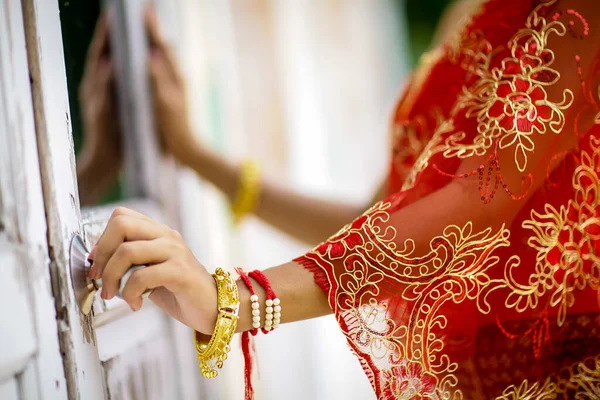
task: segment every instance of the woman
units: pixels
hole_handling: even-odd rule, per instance
[[[333,313],[380,399],[547,399],[600,398],[600,241],[600,142],[599,71],[600,15],[593,0],[490,0],[475,5],[463,27],[440,47],[432,51],[417,70],[394,115],[392,161],[384,199],[355,219],[356,209],[314,201],[315,213],[297,197],[264,183],[260,192],[247,168],[239,170],[207,153],[188,132],[183,97],[173,93],[179,76],[156,28],[150,29],[159,54],[150,61],[158,105],[176,97],[182,101],[156,111],[167,148],[183,163],[191,166],[227,193],[241,214],[255,202],[257,215],[302,239],[313,241],[335,227],[351,221],[331,238],[289,263],[246,276],[236,282],[219,270],[213,277],[193,256],[178,233],[128,209],[116,209],[94,251],[91,276],[103,278],[102,298],[112,298],[117,293],[119,280],[132,264],[150,265],[132,274],[122,294],[134,311],[142,307],[142,292],[154,288],[150,298],[169,314],[196,330],[202,371],[211,376],[220,365],[234,326],[240,332],[274,329],[277,325]],[[167,114],[180,116],[179,123],[166,126]]]

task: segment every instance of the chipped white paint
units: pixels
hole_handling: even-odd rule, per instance
[[[3,320],[8,322],[0,331],[0,381],[5,380],[21,372],[29,362],[37,348],[34,330],[33,317],[28,298],[28,290],[24,290],[26,282],[23,265],[18,262],[15,245],[8,242],[6,235],[1,235],[0,243],[0,314]]]
[[[68,251],[72,237],[78,233],[83,234],[89,246],[96,241],[114,207],[92,208],[80,214],[70,122],[58,3],[44,0],[0,0],[0,318],[10,322],[10,329],[0,329],[0,399],[6,399],[159,399],[198,398],[199,375],[196,368],[190,331],[151,305],[134,315],[122,301],[95,304],[95,316],[84,317],[79,313],[70,281]],[[151,125],[152,116],[147,99],[148,93],[143,71],[145,59],[143,35],[128,37],[126,42],[135,50],[122,66],[137,77],[131,81],[121,82],[121,90],[131,102],[131,112],[137,122],[138,157],[146,168],[137,183],[146,198],[123,204],[174,227],[178,226],[175,170],[173,163],[160,159]],[[141,25],[141,8],[137,7],[127,18],[128,27]],[[162,0],[158,5],[170,12],[171,20],[175,21],[174,7]],[[120,1],[121,7],[132,7],[133,2]]]
[[[23,6],[28,55],[32,85],[39,157],[48,229],[48,245],[57,311],[57,320],[68,390],[69,398],[99,399],[104,397],[103,373],[100,364],[90,321],[80,315],[69,278],[68,257],[71,238],[80,230],[78,197],[74,170],[74,157],[70,123],[60,21],[57,2],[42,0],[23,0]]]
[[[107,376],[108,385],[111,389],[111,398],[122,400],[158,400],[182,398],[179,391],[176,363],[172,349],[173,343],[166,334],[162,334],[149,338],[144,342],[125,351],[103,363]],[[145,361],[140,365],[139,360]]]
[[[7,391],[11,382],[21,381],[20,396],[24,399],[55,399],[66,398],[66,384],[57,333],[56,316],[48,266],[48,250],[46,242],[46,225],[38,159],[25,36],[21,3],[19,0],[5,0],[0,3],[0,205],[0,221],[4,227],[0,231],[0,318],[11,323],[0,328],[0,382],[4,381],[0,390],[0,399],[11,398]],[[16,373],[20,379],[11,379]]]

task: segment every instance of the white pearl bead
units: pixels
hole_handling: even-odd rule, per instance
[[[277,298],[276,297],[273,301],[273,303],[276,307],[277,306],[280,304],[280,300]]]
[[[258,322],[253,322],[252,326],[257,329],[260,328],[260,323]]]
[[[273,328],[269,327],[266,327],[266,325],[264,329],[267,331],[269,331]]]
[[[281,312],[281,306],[275,306],[274,309],[275,312]]]
[[[251,302],[256,302],[258,301],[258,297],[255,293],[253,296],[252,294],[250,298]]]
[[[265,302],[266,306],[272,306],[273,304],[273,300],[269,299],[268,298]]]
[[[273,313],[273,307],[272,307],[269,306],[268,308],[267,306],[265,310],[267,314]]]
[[[255,316],[259,316],[260,314],[260,310],[258,309],[253,309],[252,311],[252,315]]]
[[[259,304],[257,303],[252,303],[251,305],[252,309],[256,309],[255,310],[259,309]]]
[[[279,312],[275,312],[273,316],[274,316],[274,319],[280,319],[281,317],[281,313]]]
[[[260,322],[260,316],[254,316],[253,318],[253,322]]]
[[[273,319],[273,315],[271,314],[266,314],[265,317],[266,320],[271,320]]]
[[[279,324],[273,324],[273,328],[271,329],[275,329],[279,327]]]

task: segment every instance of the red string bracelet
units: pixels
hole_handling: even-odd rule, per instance
[[[253,329],[250,331],[244,331],[241,336],[241,345],[244,358],[244,369],[245,391],[245,400],[252,400],[254,397],[254,392],[252,382],[252,346],[250,334],[254,336],[258,333],[258,329],[260,326],[260,312],[259,308],[258,297],[255,293],[251,282],[247,274],[240,268],[234,268],[248,288],[251,294],[250,300],[252,305],[253,325]]]
[[[266,334],[272,330],[278,328],[279,324],[280,324],[281,312],[280,300],[276,297],[269,280],[260,270],[254,270],[249,273],[248,276],[256,280],[264,289],[266,293],[265,308],[266,313],[265,316],[265,322],[262,332]]]

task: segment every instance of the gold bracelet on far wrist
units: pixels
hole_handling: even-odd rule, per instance
[[[248,214],[252,213],[255,209],[259,200],[260,190],[260,176],[259,169],[256,163],[250,160],[246,160],[241,166],[240,179],[240,186],[237,194],[231,205],[231,209],[233,216],[233,220],[236,225]]]
[[[202,375],[206,378],[215,378],[218,374],[217,370],[221,368],[231,348],[230,344],[235,333],[237,325],[240,301],[236,283],[230,273],[226,272],[222,268],[217,268],[213,276],[217,285],[218,309],[218,315],[214,331],[209,341],[205,343],[200,341],[197,332],[194,332],[195,345],[200,368]]]

